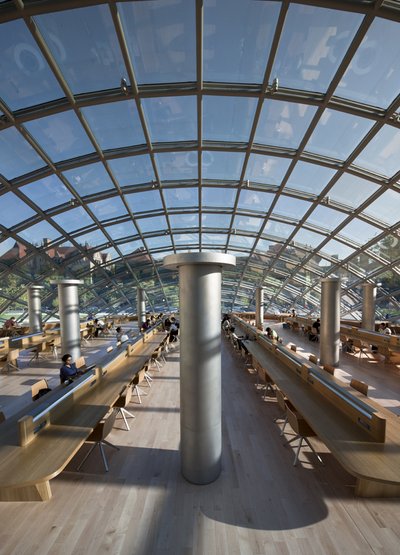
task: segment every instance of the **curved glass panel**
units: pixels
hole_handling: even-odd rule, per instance
[[[356,159],[354,160],[354,164],[371,170],[381,175],[391,177],[400,170],[400,159],[399,155],[400,143],[400,130],[385,124],[378,133],[368,144]]]
[[[269,184],[280,185],[281,182],[290,164],[290,160],[284,158],[280,158],[256,154],[251,154],[247,167],[246,174],[246,179],[260,183]]]
[[[374,122],[357,116],[351,115],[334,110],[326,109],[304,149],[312,152],[341,160],[345,160],[353,151],[372,126]]]
[[[279,222],[272,220],[268,220],[268,221],[263,231],[264,236],[272,237],[278,240],[287,239],[293,232],[295,228],[292,225],[281,222]]]
[[[93,220],[90,217],[85,210],[81,207],[77,207],[69,210],[53,217],[53,220],[62,228],[67,232],[71,232],[94,224]]]
[[[199,193],[197,188],[193,188],[181,187],[183,188],[171,189],[164,189],[163,192],[165,201],[167,208],[198,207],[199,199]]]
[[[368,198],[371,195],[378,190],[379,186],[369,181],[347,173],[344,173],[328,192],[329,198],[342,204],[356,208],[365,202]]]
[[[262,83],[280,7],[279,2],[255,2],[251,0],[221,0],[217,2],[213,0],[205,0],[204,5],[204,80],[210,81],[253,83]],[[227,16],[229,12],[229,26],[227,26]]]
[[[207,187],[202,187],[202,203],[203,207],[211,207],[232,208],[234,204],[237,193],[237,190],[233,188]]]
[[[196,98],[193,96],[181,96],[177,97],[146,98],[142,100],[142,105],[150,137],[151,142],[165,142],[195,140],[197,137],[197,113]]]
[[[338,241],[334,240],[329,240],[323,247],[322,251],[325,253],[338,260],[344,260],[355,252],[356,250]]]
[[[31,200],[42,210],[44,211],[50,208],[69,202],[71,199],[72,195],[56,175],[52,175],[37,181],[35,181],[25,186],[20,188],[20,191],[26,195]]]
[[[307,105],[274,100],[271,99],[264,102],[262,110],[254,139],[255,143],[259,143],[290,148],[297,148],[299,145],[316,111],[315,107]]]
[[[266,213],[269,209],[272,203],[274,196],[270,193],[258,191],[247,189],[242,189],[240,193],[238,204],[238,209],[247,209],[258,212],[262,213]]]
[[[9,128],[0,132],[0,174],[2,174],[8,179],[12,179],[42,167],[46,165],[43,159],[37,154],[33,148],[15,128]]]
[[[121,102],[111,103],[82,108],[82,112],[92,131],[100,147],[104,150],[134,145],[143,144],[146,142],[135,103],[132,101],[125,101]]]
[[[232,97],[226,96],[205,96],[203,100],[203,136],[205,140],[220,141],[231,141],[233,137],[235,141],[244,142],[248,141],[249,139],[257,102],[255,98]]]
[[[199,226],[199,214],[182,214],[176,215],[172,214],[168,216],[172,229],[196,228],[200,227]]]
[[[162,204],[160,195],[158,191],[146,191],[144,192],[139,192],[125,195],[127,202],[133,213],[137,213],[160,209],[162,208]]]
[[[8,192],[1,196],[0,195],[1,211],[1,225],[11,228],[29,218],[37,214],[37,213],[11,192]]]
[[[127,215],[127,211],[123,202],[120,197],[113,197],[108,199],[90,203],[88,207],[99,221],[107,220],[118,217]]]
[[[324,189],[335,173],[334,170],[314,164],[299,161],[290,175],[285,187],[286,187],[303,191],[317,195]]]
[[[203,213],[201,219],[202,224],[203,228],[229,228],[231,219],[231,216],[227,214],[211,213]]]
[[[43,221],[39,223],[23,230],[19,234],[20,237],[38,247],[45,246],[49,243],[57,239],[61,236],[61,232],[58,231],[46,221]]]
[[[106,5],[100,5],[77,9],[40,15],[34,18],[49,48],[70,88],[74,94],[119,87],[122,76],[127,75],[109,9]]]
[[[389,225],[393,225],[400,222],[400,205],[399,194],[392,190],[388,190],[383,193],[363,211],[363,214],[369,215]]]
[[[340,212],[323,206],[317,205],[313,211],[310,215],[307,221],[323,229],[327,229],[332,230],[336,228],[347,216]]]
[[[24,123],[26,128],[35,139],[47,155],[55,162],[84,155],[94,151],[94,148],[74,112],[68,111]]]
[[[381,233],[383,231],[357,218],[354,218],[351,222],[346,225],[340,232],[340,234],[354,241],[360,245],[363,245]]]
[[[398,22],[377,18],[372,23],[338,86],[336,93],[339,96],[364,103],[387,108],[399,93],[399,86],[398,77],[400,69],[400,44],[398,40]]]
[[[300,220],[311,206],[311,203],[306,201],[285,196],[280,196],[277,202],[274,207],[273,212],[274,215],[281,215],[290,217],[295,219]]]
[[[108,164],[118,182],[121,187],[156,181],[151,161],[151,160],[148,154],[121,158],[110,160],[109,159]]]
[[[239,180],[242,169],[245,154],[243,153],[208,151],[204,151],[202,157],[202,175],[203,179],[234,180]]]
[[[125,36],[138,84],[153,83],[195,81],[196,77],[195,3],[184,0],[176,0],[166,3],[162,0],[154,0],[150,2],[130,2],[118,4],[118,10],[120,14]]]
[[[281,85],[285,87],[320,92],[326,91],[344,56],[353,38],[362,19],[360,14],[352,13],[310,6],[291,4],[287,14],[279,46],[271,75],[278,77]]]
[[[137,230],[132,221],[128,221],[120,224],[116,224],[105,227],[105,230],[110,236],[113,240],[117,240],[122,238],[131,236],[137,234]]]
[[[109,175],[101,163],[96,163],[94,164],[90,164],[70,170],[64,171],[63,174],[79,195],[84,196],[92,195],[107,190],[114,189],[114,185]]]
[[[308,250],[315,248],[321,243],[324,238],[322,235],[313,232],[302,227],[296,234],[293,239],[294,244],[302,247]]]
[[[0,25],[0,41],[1,63],[0,96],[7,105],[13,110],[17,110],[33,105],[39,104],[60,98],[65,96],[55,77],[52,73],[43,55],[23,21],[11,21],[6,24]]]
[[[197,152],[191,151],[187,152],[177,152],[159,153],[154,156],[158,165],[160,178],[162,181],[167,180],[177,180],[181,181],[185,179],[196,179],[198,175],[198,161]]]

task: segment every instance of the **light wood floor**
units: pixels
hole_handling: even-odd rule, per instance
[[[398,500],[365,500],[353,498],[354,479],[343,470],[319,442],[314,442],[326,465],[321,467],[306,448],[300,455],[301,465],[293,467],[293,448],[285,448],[273,419],[278,413],[275,399],[263,401],[242,361],[223,338],[223,470],[219,480],[207,486],[195,486],[185,481],[179,472],[179,351],[172,352],[160,373],[153,372],[154,382],[142,404],[132,403],[132,411],[137,415],[128,433],[121,424],[108,438],[120,448],[118,452],[106,447],[111,472],[105,474],[98,452],[93,452],[80,474],[75,470],[88,446],[83,447],[65,472],[52,481],[53,499],[46,503],[0,503],[0,555],[28,555],[64,554],[185,555],[338,554],[398,554],[400,541],[400,505]]]

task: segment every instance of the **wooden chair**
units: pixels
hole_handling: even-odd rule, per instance
[[[102,457],[103,462],[106,472],[110,471],[108,465],[103,446],[107,445],[119,451],[119,448],[109,442],[105,439],[111,431],[114,425],[117,412],[112,409],[97,425],[89,436],[86,441],[89,442],[93,442],[93,445],[77,468],[78,472],[97,445],[98,446]]]
[[[288,422],[296,434],[294,437],[286,442],[285,445],[286,446],[296,440],[300,439],[294,459],[293,466],[297,465],[299,454],[303,441],[307,444],[322,465],[324,464],[321,458],[317,453],[313,447],[308,439],[310,437],[316,436],[315,432],[298,411],[293,410],[288,406],[286,407],[287,413]]]
[[[309,361],[315,364],[318,364],[318,357],[316,355],[312,354],[310,354],[309,357]]]
[[[283,425],[281,429],[280,436],[284,435],[284,431],[288,421],[287,412],[287,407],[291,407],[291,410],[295,410],[295,409],[291,402],[287,398],[282,391],[278,388],[275,390],[278,407],[281,409],[281,415],[277,417],[272,421],[277,422],[280,420],[283,420]]]
[[[166,360],[163,353],[163,348],[161,344],[152,354],[150,359],[150,363],[154,363],[155,367],[157,371],[160,371],[162,366],[162,362],[165,364]]]
[[[363,394],[363,395],[368,396],[368,391],[369,387],[366,383],[353,378],[352,380],[351,378],[350,386]]]
[[[123,391],[118,399],[114,405],[117,415],[121,414],[125,424],[127,430],[131,430],[127,421],[127,416],[131,418],[135,418],[135,415],[134,415],[124,408],[131,402],[132,392],[132,386],[128,385]]]
[[[131,383],[134,387],[133,388],[133,394],[137,394],[138,400],[140,404],[142,403],[141,399],[141,395],[147,395],[139,386],[145,379],[145,368],[142,368],[134,377]]]
[[[12,369],[19,370],[18,363],[18,358],[20,354],[20,350],[18,349],[12,349],[8,352],[7,359],[7,368],[9,372]]]
[[[32,400],[36,400],[43,396],[45,394],[51,391],[52,390],[48,387],[48,383],[47,380],[43,378],[31,386]]]

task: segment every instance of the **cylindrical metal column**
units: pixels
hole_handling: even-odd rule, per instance
[[[164,260],[164,266],[170,269],[179,268],[180,300],[179,312],[180,318],[180,388],[181,410],[181,467],[183,476],[189,481],[196,484],[207,484],[217,479],[221,470],[222,441],[221,420],[221,329],[220,325],[221,305],[221,277],[222,267],[226,265],[234,266],[236,261],[234,256],[225,254],[203,252],[201,253],[185,253],[167,256]]]
[[[84,282],[72,279],[55,282],[58,286],[59,311],[61,332],[62,350],[63,354],[70,353],[74,361],[81,356],[80,325],[79,308],[78,285]]]
[[[146,309],[145,296],[145,292],[143,288],[137,288],[137,309],[138,325],[139,331],[141,326],[146,320]]]
[[[263,329],[264,315],[264,291],[262,287],[257,287],[256,290],[256,308],[255,317],[256,325],[257,329],[261,330]]]
[[[40,292],[45,287],[37,285],[27,286],[28,304],[29,320],[29,324],[30,332],[33,333],[42,332],[42,320],[41,301]]]
[[[363,294],[362,317],[362,328],[368,330],[375,331],[375,307],[376,293],[377,289],[375,283],[363,283]]]
[[[334,366],[338,366],[339,362],[340,338],[340,278],[325,278],[321,280],[321,316],[320,339],[320,365],[326,364]]]

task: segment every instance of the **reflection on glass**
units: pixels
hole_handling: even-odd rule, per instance
[[[131,241],[124,243],[118,245],[118,247],[121,252],[123,256],[135,254],[137,255],[143,252],[144,246],[143,247],[143,243],[140,239],[135,241]]]
[[[324,238],[322,235],[313,232],[302,227],[296,234],[293,239],[294,244],[297,246],[297,244],[303,248],[308,250],[317,247],[321,243]]]
[[[15,128],[11,127],[0,132],[0,174],[4,175],[7,179],[12,179],[40,168],[46,165],[31,146]]]
[[[1,215],[1,224],[6,227],[13,227],[17,224],[37,214],[34,210],[33,210],[19,198],[11,192],[8,192],[1,196],[0,195]]]
[[[148,154],[121,158],[110,160],[108,162],[109,166],[118,182],[121,187],[132,185],[149,183],[155,181],[155,177],[151,161],[151,160]]]
[[[88,204],[89,209],[90,209],[98,220],[101,221],[122,216],[127,215],[127,211],[120,197],[113,197],[108,199],[95,202]]]
[[[278,77],[280,86],[311,91],[325,92],[338,68],[362,20],[362,15],[343,11],[295,4],[290,3],[273,68],[272,75]]]
[[[235,200],[237,194],[237,190],[232,188],[210,187],[202,187],[202,203],[203,207],[216,207],[233,208]]]
[[[1,63],[0,96],[13,111],[30,106],[43,103],[64,97],[64,93],[58,84],[45,59],[25,24],[22,20],[8,22],[1,25],[0,40]]]
[[[153,190],[151,191],[139,192],[125,195],[127,202],[133,213],[145,212],[153,210],[162,209],[162,204],[160,194],[158,190]]]
[[[373,125],[373,121],[367,119],[330,109],[326,109],[322,115],[319,122],[306,145],[305,150],[337,159],[344,160],[351,154],[361,140]]]
[[[93,220],[89,216],[85,210],[80,206],[75,208],[74,208],[53,217],[54,221],[67,232],[71,232],[94,224]]]
[[[278,2],[255,2],[251,0],[221,0],[217,2],[213,0],[204,0],[204,80],[209,81],[251,83],[262,83],[275,29],[280,7]],[[226,24],[229,13],[229,25]]]
[[[247,250],[251,250],[252,249],[254,245],[255,239],[254,237],[250,237],[237,234],[230,236],[229,244],[229,248],[231,249],[238,248],[242,248]],[[243,253],[240,253],[240,256],[243,256]]]
[[[203,151],[202,156],[202,175],[203,179],[234,180],[239,180],[242,170],[245,153],[222,152],[212,151]]]
[[[177,97],[145,98],[141,101],[146,121],[149,131],[151,142],[166,142],[195,140],[197,137],[197,117],[196,96],[179,96]]]
[[[290,164],[290,160],[288,159],[262,155],[256,154],[251,154],[248,163],[246,173],[246,179],[260,183],[276,185],[280,185],[281,182]]]
[[[198,209],[199,197],[199,192],[197,188],[180,187],[182,188],[166,189],[163,190],[164,197],[167,208],[194,207]]]
[[[205,140],[220,141],[248,142],[257,103],[256,98],[226,97],[228,96],[204,96],[203,101],[203,137]]]
[[[69,202],[72,196],[71,194],[59,178],[55,175],[51,175],[38,181],[35,181],[25,186],[20,189],[27,197],[38,205],[44,211],[50,208]]]
[[[266,213],[269,209],[272,203],[274,196],[273,194],[265,192],[257,191],[249,189],[241,189],[238,205],[238,209],[246,209],[262,213]]]
[[[90,233],[80,235],[76,238],[76,242],[81,245],[89,249],[92,247],[107,243],[108,239],[105,236],[99,229]]]
[[[90,164],[63,172],[64,175],[80,196],[85,196],[94,194],[106,190],[114,189],[114,185],[109,176],[102,163],[98,163]]]
[[[184,0],[176,0],[167,3],[163,0],[154,0],[150,2],[130,2],[117,4],[136,78],[139,84],[196,81],[196,41],[195,18],[195,3]]]
[[[84,155],[94,151],[94,148],[79,121],[77,117],[73,111],[68,111],[27,122],[24,125],[51,159],[55,162]]]
[[[400,130],[388,125],[384,125],[377,134],[368,144],[360,154],[354,161],[354,164],[370,170],[384,176],[390,177],[399,171],[400,167],[399,151],[400,147]]]
[[[398,22],[376,18],[369,28],[361,44],[358,48],[335,93],[339,96],[371,105],[387,108],[399,93],[400,50]]]
[[[159,170],[160,179],[163,181],[172,180],[179,180],[179,181],[191,179],[196,179],[198,176],[198,155],[196,151],[189,151],[187,152],[183,152],[159,153],[155,155]]]
[[[101,5],[40,15],[34,18],[51,52],[62,72],[69,86],[74,94],[119,87],[121,76],[126,75],[126,71],[112,19],[110,11],[106,5]]]
[[[302,218],[311,205],[309,202],[291,197],[285,196],[283,195],[278,198],[277,202],[274,207],[273,212],[274,215],[281,215],[290,217],[299,220]]]
[[[293,103],[270,99],[264,101],[255,137],[255,143],[291,148],[297,149],[316,111],[316,107],[306,105],[297,103]]]
[[[328,192],[329,198],[333,200],[354,208],[359,206],[368,199],[367,198],[377,190],[379,186],[365,179],[360,178],[344,172],[335,184]]]
[[[142,144],[146,142],[135,103],[131,100],[92,106],[82,109],[83,114],[93,133],[100,147],[104,150]]]
[[[298,161],[285,186],[286,187],[303,191],[317,195],[319,195],[326,186],[335,173],[334,170],[315,164]]]

